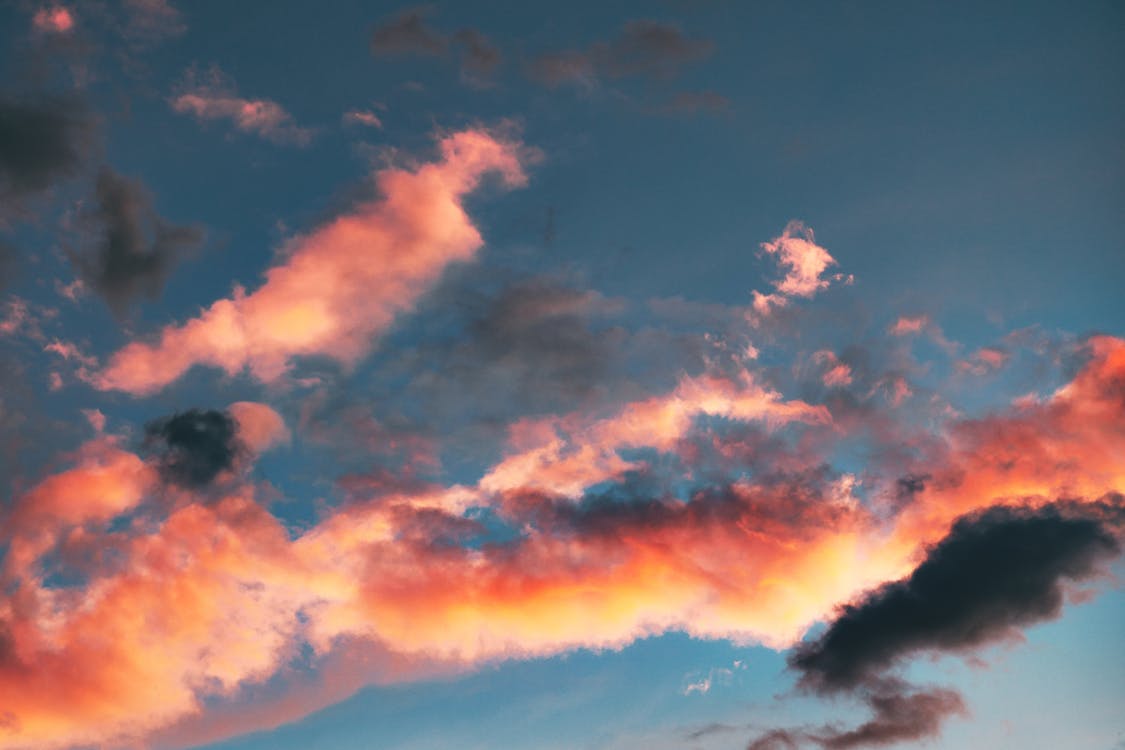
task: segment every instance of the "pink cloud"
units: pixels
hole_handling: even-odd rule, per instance
[[[254,453],[260,453],[278,444],[290,441],[290,433],[281,416],[273,409],[265,404],[244,401],[231,404],[228,409],[238,425],[239,436]]]
[[[828,387],[839,387],[851,384],[853,378],[851,368],[847,363],[843,362],[832,352],[828,350],[817,351],[813,356],[813,360],[823,368],[821,375],[822,382]]]
[[[383,124],[380,118],[373,112],[369,110],[350,110],[343,115],[343,122],[348,125],[361,125],[378,129],[383,129]]]
[[[529,493],[525,527],[508,543],[478,547],[431,543],[475,522],[464,512],[475,488],[435,488],[355,499],[295,538],[243,485],[220,498],[181,498],[158,519],[136,514],[159,488],[153,469],[103,436],[85,445],[66,468],[17,496],[0,526],[0,540],[8,544],[0,603],[5,649],[0,665],[0,746],[56,748],[77,745],[145,745],[154,733],[195,721],[221,733],[280,723],[371,682],[400,680],[435,672],[434,664],[466,669],[500,659],[548,656],[576,648],[614,648],[671,629],[702,637],[788,646],[815,621],[871,586],[901,577],[916,564],[918,551],[944,537],[956,515],[998,503],[1032,506],[1063,496],[1112,503],[1106,494],[1125,490],[1122,381],[1125,376],[1125,341],[1102,335],[1086,344],[1087,361],[1069,383],[1040,401],[978,419],[951,419],[925,463],[930,476],[898,514],[883,518],[852,496],[854,476],[812,490],[743,478],[721,494],[614,507],[565,508]],[[538,465],[547,469],[585,446],[672,446],[694,413],[782,423],[817,413],[745,380],[701,376],[684,380],[671,394],[635,402],[609,416],[578,414],[523,423],[512,433],[513,456],[565,437],[571,446]],[[307,645],[318,659],[346,656],[343,671],[329,670],[322,690],[304,689],[260,712],[250,707],[211,724],[209,703],[236,703],[245,690],[280,682]],[[85,577],[80,584],[55,589],[45,582],[43,558],[53,551]],[[276,436],[277,422],[257,404],[238,408],[242,431],[256,418]],[[810,467],[825,459],[810,450]]]
[[[762,251],[776,259],[785,276],[773,283],[776,291],[771,293],[753,292],[753,309],[760,315],[767,315],[772,308],[785,306],[792,297],[811,298],[818,292],[829,287],[833,281],[852,282],[853,276],[841,274],[825,277],[825,270],[838,263],[825,249],[817,244],[812,229],[798,221],[790,221],[779,237],[761,244]]]
[[[261,382],[272,383],[283,377],[297,356],[326,356],[350,367],[370,350],[375,339],[437,281],[449,264],[471,260],[484,241],[460,204],[463,197],[477,187],[485,173],[498,172],[508,187],[525,184],[520,146],[480,130],[465,130],[440,139],[440,159],[412,170],[397,168],[382,169],[374,176],[380,198],[357,206],[307,234],[293,238],[283,249],[283,262],[266,271],[264,284],[250,294],[238,287],[231,297],[217,300],[190,322],[165,327],[154,342],[134,341],[113,355],[104,369],[89,379],[97,388],[143,395],[159,390],[198,364],[218,367],[231,376],[246,371]]]
[[[739,378],[704,376],[683,379],[672,393],[629,404],[614,415],[600,419],[590,419],[587,415],[577,414],[520,422],[512,432],[512,445],[516,450],[491,469],[479,484],[487,492],[531,491],[575,497],[594,484],[621,477],[627,471],[639,468],[640,464],[622,459],[619,450],[646,447],[668,452],[689,433],[697,417],[706,415],[741,421],[761,421],[772,427],[794,422],[829,424],[832,418],[825,408],[800,401],[784,401],[780,394],[756,383],[750,373],[744,371]]]
[[[312,141],[313,129],[297,126],[289,113],[276,102],[266,99],[247,99],[238,95],[234,85],[219,69],[213,68],[202,80],[193,72],[189,72],[184,90],[172,98],[170,104],[176,112],[193,115],[197,120],[230,120],[237,130],[258,135],[275,143],[304,146]]]
[[[32,21],[33,28],[40,32],[63,34],[72,31],[75,25],[75,20],[70,10],[62,6],[52,6],[40,9],[34,15]]]
[[[897,319],[896,322],[889,327],[888,331],[891,335],[898,336],[903,336],[920,333],[930,325],[930,320],[928,316],[924,315],[917,316],[903,316]]]

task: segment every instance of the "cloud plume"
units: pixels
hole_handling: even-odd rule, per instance
[[[370,350],[373,340],[435,283],[449,264],[470,260],[484,242],[460,204],[462,197],[476,188],[485,174],[497,171],[508,186],[519,186],[525,181],[519,146],[481,130],[467,130],[441,138],[439,160],[412,171],[398,168],[383,169],[374,176],[381,197],[359,205],[309,233],[293,238],[286,246],[282,261],[267,271],[265,283],[252,293],[237,288],[233,297],[217,300],[189,323],[166,326],[153,343],[135,341],[113,355],[105,369],[92,379],[96,387],[144,395],[165,387],[197,363],[217,367],[232,376],[246,370],[262,382],[274,382],[283,377],[296,356],[323,355],[350,366]]]

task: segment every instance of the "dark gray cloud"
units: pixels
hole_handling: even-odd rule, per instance
[[[839,730],[828,727],[815,730],[793,729],[774,729],[758,737],[748,745],[747,750],[798,750],[803,747],[816,746],[829,750],[848,750],[865,747],[878,747],[905,742],[923,740],[938,736],[946,719],[952,716],[966,714],[965,702],[957,692],[942,688],[910,690],[901,685],[865,695],[865,702],[871,710],[872,718],[853,729]]]
[[[1060,502],[1037,509],[997,507],[959,519],[943,541],[933,548],[909,578],[879,587],[856,604],[847,606],[820,638],[797,647],[789,663],[802,674],[802,685],[820,691],[849,690],[866,684],[908,657],[927,651],[963,651],[1015,635],[1018,629],[1060,615],[1067,584],[1095,576],[1105,562],[1120,553],[1119,542],[1104,517],[1108,508],[1121,507],[1114,504],[1087,506]]]
[[[527,71],[532,79],[551,87],[570,83],[593,85],[600,78],[619,78],[630,76],[671,77],[684,65],[704,58],[712,52],[714,45],[708,40],[691,38],[675,25],[649,20],[635,20],[626,23],[619,35],[608,42],[595,42],[583,50],[568,50],[543,54],[531,61]]]
[[[197,489],[207,486],[222,472],[233,468],[236,462],[247,450],[237,435],[237,423],[228,412],[216,410],[192,409],[152,421],[145,428],[144,446],[155,462],[161,476],[166,482],[187,488]]]
[[[44,96],[18,97],[2,95],[0,99],[0,201],[5,206],[0,211],[6,213],[26,198],[46,191],[60,181],[78,175],[94,145],[95,127],[93,117],[82,103],[73,98]]]
[[[372,53],[377,56],[410,55],[424,55],[439,56],[448,52],[449,40],[446,35],[432,28],[428,23],[428,19],[434,14],[432,8],[423,6],[405,9],[393,18],[376,26],[371,33],[370,45]]]
[[[470,28],[463,28],[450,33],[435,28],[428,22],[435,14],[432,8],[424,6],[405,9],[391,19],[376,26],[371,33],[370,46],[373,55],[379,57],[402,56],[419,56],[444,57],[453,52],[459,56],[461,77],[469,82],[486,83],[502,63],[502,53],[481,31]]]
[[[104,166],[98,176],[95,193],[96,206],[86,217],[97,237],[93,246],[82,252],[72,254],[72,259],[84,280],[104,298],[115,314],[123,315],[132,303],[142,296],[153,298],[159,295],[169,274],[184,252],[199,245],[203,238],[203,231],[198,227],[173,225],[161,218],[154,210],[149,192],[139,181],[121,175]]]
[[[871,708],[872,718],[853,729],[772,729],[749,743],[749,750],[787,750],[810,745],[836,750],[885,745],[937,736],[946,718],[967,712],[960,694],[942,688],[915,688],[892,674],[909,658],[924,653],[962,653],[1018,635],[1019,629],[1060,616],[1068,588],[1099,575],[1121,551],[1120,535],[1125,516],[1125,499],[1115,494],[1092,504],[1063,500],[1038,508],[998,506],[961,517],[908,578],[881,586],[843,609],[822,635],[797,647],[789,656],[789,666],[800,674],[799,686],[821,695],[855,694]],[[905,486],[913,488],[922,478],[908,477]]]

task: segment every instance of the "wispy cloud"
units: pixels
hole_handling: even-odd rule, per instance
[[[216,67],[212,67],[205,75],[190,70],[178,92],[170,100],[171,107],[177,112],[191,115],[200,121],[215,120],[228,120],[237,130],[257,135],[276,144],[307,146],[315,135],[313,129],[296,125],[292,116],[279,104],[269,99],[248,99],[240,96],[232,80]]]

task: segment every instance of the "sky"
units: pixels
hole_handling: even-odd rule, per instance
[[[580,3],[147,0],[7,0],[0,12],[0,750],[338,750],[461,748],[532,750],[845,750],[878,747],[1125,749],[1125,562],[1125,9],[1117,2],[743,3],[720,0]]]

